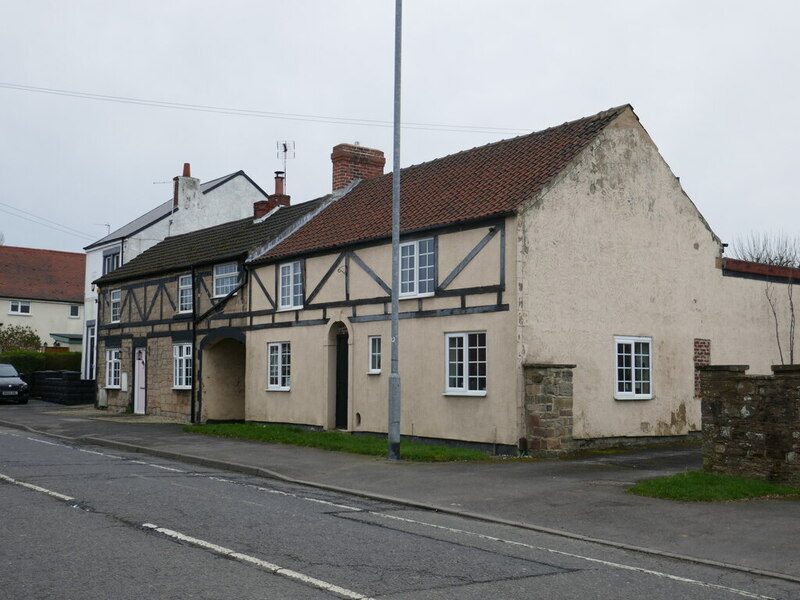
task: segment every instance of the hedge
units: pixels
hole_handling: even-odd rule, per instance
[[[19,373],[29,375],[36,371],[46,369],[46,362],[45,353],[25,350],[16,350],[12,351],[0,352],[0,363],[7,363],[12,364]]]
[[[82,356],[82,352],[45,353],[32,351],[18,350],[13,351],[0,352],[0,363],[9,363],[13,365],[19,373],[27,375],[31,374],[36,371],[47,370],[59,371],[61,370],[80,371],[81,367]]]

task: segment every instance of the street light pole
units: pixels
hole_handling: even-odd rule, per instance
[[[389,377],[388,434],[388,458],[393,461],[400,460],[400,432],[401,402],[399,364],[399,290],[400,286],[399,251],[400,223],[400,114],[402,17],[402,0],[395,0],[395,51],[394,74],[394,112],[393,131],[394,135],[393,154],[392,213],[392,283],[391,306],[391,373]]]

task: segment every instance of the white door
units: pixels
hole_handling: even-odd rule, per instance
[[[146,351],[143,347],[135,350],[135,371],[134,404],[134,414],[145,414],[146,390]]]

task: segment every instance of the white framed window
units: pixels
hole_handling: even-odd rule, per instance
[[[615,398],[624,400],[652,399],[652,338],[648,337],[620,336],[614,336],[616,363],[615,390]]]
[[[369,362],[368,374],[379,374],[381,371],[381,359],[382,343],[381,336],[368,336]]]
[[[26,316],[31,314],[31,301],[11,300],[9,307],[9,314],[20,315],[26,315]]]
[[[267,389],[275,391],[288,391],[291,387],[291,348],[289,342],[268,343],[268,374]]]
[[[213,271],[213,281],[214,297],[220,297],[225,296],[234,291],[238,283],[238,264],[235,262],[215,265]]]
[[[300,261],[293,262],[280,265],[279,272],[279,309],[295,309],[302,308],[303,304],[303,278],[302,265]]]
[[[181,275],[178,279],[178,312],[184,313],[193,311],[193,293],[192,274],[188,275]]]
[[[107,274],[117,269],[120,265],[120,261],[121,253],[120,248],[116,248],[110,251],[105,251],[103,259],[103,275]]]
[[[457,395],[485,395],[487,384],[487,347],[486,332],[478,331],[474,332],[454,333],[446,334],[446,354],[445,393]]]
[[[110,320],[112,323],[116,323],[120,321],[121,313],[121,290],[117,289],[110,292]]]
[[[400,244],[400,295],[405,297],[431,295],[434,293],[435,258],[435,247],[433,238]]]
[[[121,358],[121,349],[117,348],[110,348],[106,350],[106,370],[105,387],[107,388],[120,389]]]
[[[191,389],[192,384],[193,362],[192,343],[178,343],[173,345],[173,389]]]
[[[79,318],[80,316],[80,306],[78,305],[70,305],[69,308],[69,318]]]

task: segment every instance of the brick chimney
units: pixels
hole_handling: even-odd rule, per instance
[[[285,173],[282,171],[275,171],[275,193],[268,196],[268,199],[255,202],[253,206],[254,208],[254,219],[258,219],[266,215],[278,206],[290,206],[290,196],[284,193]]]
[[[356,142],[355,144],[340,144],[334,147],[331,156],[333,169],[332,184],[333,192],[347,187],[355,178],[365,179],[382,175],[386,160],[382,151],[363,147]]]
[[[173,179],[174,183],[173,204],[174,208],[179,208],[182,204],[184,208],[189,208],[193,201],[197,199],[200,181],[198,179],[191,177],[190,163],[184,163],[182,176],[178,176]]]

